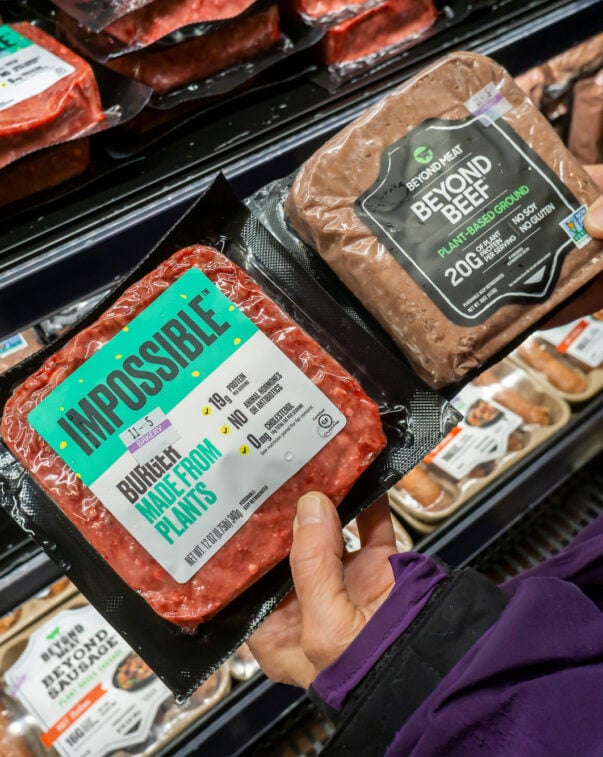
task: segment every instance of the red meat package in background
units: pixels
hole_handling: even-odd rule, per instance
[[[0,401],[3,410],[0,473],[4,509],[36,538],[54,561],[175,693],[186,696],[244,641],[291,587],[287,558],[297,498],[307,490],[322,489],[337,503],[344,524],[373,502],[426,453],[458,418],[446,401],[415,378],[399,358],[363,329],[233,196],[224,179],[219,179],[139,266],[78,325],[1,378]]]
[[[98,127],[105,119],[95,78],[89,64],[43,31],[25,22],[0,27],[2,47],[0,61],[4,83],[0,105],[0,168],[36,150],[83,136]]]

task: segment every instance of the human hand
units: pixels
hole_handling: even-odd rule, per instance
[[[335,506],[324,494],[312,491],[299,499],[290,560],[295,589],[286,597],[247,642],[266,675],[274,680],[307,688],[320,671],[335,661],[362,629],[387,597],[394,583],[393,573],[388,558],[397,552],[387,497],[382,497],[356,518],[362,549],[349,554],[345,553],[340,521]]]

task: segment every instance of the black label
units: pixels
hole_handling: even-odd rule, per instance
[[[581,223],[586,211],[560,180],[504,120],[483,122],[472,116],[462,120],[429,119],[383,151],[378,180],[355,201],[355,213],[450,320],[462,326],[484,322],[495,310],[511,302],[536,302],[547,298],[556,282],[564,257],[575,247],[581,247],[590,240]]]

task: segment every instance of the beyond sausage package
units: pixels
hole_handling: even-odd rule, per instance
[[[332,138],[301,167],[285,203],[287,220],[298,235],[314,248],[396,342],[418,374],[435,388],[461,381],[489,361],[503,357],[526,334],[603,270],[603,242],[590,239],[582,224],[588,205],[600,194],[592,180],[509,74],[494,61],[472,53],[455,53],[436,62],[384,98]]]
[[[232,195],[226,182],[220,178],[127,279],[66,335],[6,374],[1,385],[3,453],[0,474],[4,506],[40,543],[86,596],[177,694],[188,695],[246,638],[291,587],[287,560],[297,499],[306,491],[321,489],[337,503],[344,523],[370,504],[427,453],[460,417],[444,400],[417,380],[402,362],[358,325]]]
[[[579,403],[589,399],[603,389],[603,309],[589,316],[584,317],[563,326],[536,332],[512,354],[512,358],[540,380],[547,384],[554,393],[559,395],[571,403]]]
[[[69,600],[0,646],[0,754],[6,757],[107,757],[120,754],[147,757],[157,754],[175,735],[214,706],[228,694],[232,685],[228,666],[222,666],[194,693],[186,705],[179,705],[167,688],[109,624],[80,595]]]
[[[389,497],[392,508],[411,524],[436,524],[450,515],[499,475],[553,435],[569,421],[570,411],[567,403],[513,363],[509,358],[483,373],[475,380],[463,388],[451,402],[463,415],[463,420],[426,456],[422,462],[403,477],[390,491]]]

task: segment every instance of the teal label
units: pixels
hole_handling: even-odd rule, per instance
[[[0,25],[0,58],[13,54],[32,45],[32,41],[18,33],[14,29],[7,25]]]
[[[219,366],[231,356],[257,332],[257,328],[199,269],[190,269],[151,304],[57,387],[28,416],[29,422],[86,485],[90,485],[119,459],[129,447],[128,441],[134,442],[148,429],[154,429],[166,423],[163,418]]]

